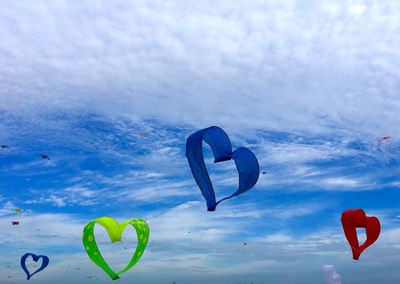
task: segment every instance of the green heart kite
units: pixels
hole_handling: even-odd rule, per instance
[[[101,268],[114,280],[119,279],[119,275],[133,267],[138,261],[142,255],[146,247],[150,232],[148,224],[143,219],[135,219],[127,220],[119,224],[117,221],[109,217],[102,217],[93,220],[86,224],[83,231],[82,241],[86,251],[91,260]],[[134,254],[127,266],[120,271],[116,273],[111,269],[102,256],[97,246],[94,236],[94,227],[96,223],[100,225],[106,229],[109,235],[111,242],[121,241],[122,234],[127,225],[131,225],[136,231],[138,243]]]

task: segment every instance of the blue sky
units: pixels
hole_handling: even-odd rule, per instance
[[[124,283],[308,283],[323,283],[322,265],[333,264],[345,283],[398,283],[400,279],[397,264],[400,260],[399,145],[400,104],[398,67],[400,63],[400,4],[396,1],[251,1],[184,1],[82,1],[74,3],[61,1],[1,1],[0,17],[0,143],[10,146],[0,150],[0,283],[21,283],[27,281],[18,261],[25,252],[49,255],[50,265],[31,279],[31,283],[53,283],[62,279],[71,283],[109,283],[108,276],[90,261],[82,247],[81,237],[84,224],[97,217],[110,216],[121,222],[132,217],[148,220],[151,232],[147,249],[138,264],[117,281]],[[220,203],[215,212],[207,212],[205,202],[191,174],[185,155],[185,139],[195,131],[213,125],[220,126],[228,133],[234,148],[245,146],[256,154],[263,172],[256,186],[245,194]],[[381,237],[354,262],[339,221],[341,213],[348,208],[360,208],[381,220]],[[133,230],[125,233],[121,244],[110,244],[104,230],[96,227],[96,236],[101,250],[113,268],[123,268],[128,261],[136,242]],[[232,161],[214,165],[210,149],[205,146],[206,162],[218,197],[227,196],[237,188],[237,175]],[[375,138],[391,134],[391,140],[379,142]],[[17,216],[9,213],[15,207],[25,211]],[[22,222],[17,227],[10,224],[15,218]],[[39,156],[46,152],[51,160],[44,160]]]

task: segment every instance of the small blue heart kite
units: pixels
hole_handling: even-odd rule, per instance
[[[21,259],[20,263],[22,268],[27,275],[27,280],[28,280],[35,274],[39,272],[47,267],[49,263],[49,259],[47,256],[41,255],[37,255],[29,253],[25,253],[21,258]],[[26,267],[25,263],[27,258],[29,257],[30,255],[36,263],[41,257],[42,259],[42,263],[41,267],[37,269],[34,273],[30,274],[30,273]]]
[[[207,202],[208,211],[215,211],[217,205],[222,201],[241,194],[249,190],[256,184],[259,177],[260,169],[256,156],[247,148],[241,147],[232,152],[232,147],[228,136],[220,127],[212,126],[208,128],[200,130],[188,137],[186,144],[186,155],[193,175],[203,195]],[[233,159],[235,162],[239,177],[239,188],[231,195],[216,202],[215,193],[206,167],[204,161],[202,144],[203,140],[210,145],[215,158],[214,163],[216,163]]]

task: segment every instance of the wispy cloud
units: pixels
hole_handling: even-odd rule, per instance
[[[97,5],[95,14],[89,3],[71,7],[68,13],[63,9],[65,2],[42,5],[40,9],[31,5],[7,4],[1,9],[2,29],[0,35],[2,39],[2,110],[28,116],[60,109],[81,111],[86,110],[112,114],[125,114],[133,117],[150,118],[201,125],[218,123],[236,131],[245,127],[341,133],[358,137],[364,133],[385,133],[396,134],[397,114],[400,104],[396,96],[396,65],[400,58],[396,50],[397,42],[392,36],[397,27],[396,3],[381,3],[378,9],[361,0],[363,11],[355,14],[351,4],[338,2],[333,4],[293,2],[287,4],[238,2],[234,5],[206,2],[197,9],[191,9],[191,4],[182,5],[172,1],[169,6],[156,0],[146,3],[122,3]],[[212,5],[214,13],[208,13]]]
[[[0,210],[0,217],[13,214],[14,213],[13,210],[15,210],[17,207],[12,203],[13,202],[7,201]],[[0,201],[5,200],[2,198],[0,198]]]
[[[0,10],[0,143],[10,145],[9,149],[0,149],[0,223],[2,247],[16,263],[24,250],[42,250],[51,255],[53,264],[40,281],[52,283],[61,277],[68,282],[88,281],[86,273],[101,274],[81,250],[80,238],[83,224],[98,215],[113,215],[117,218],[143,217],[151,224],[151,240],[145,256],[125,280],[147,283],[171,282],[182,283],[294,283],[306,279],[308,284],[321,283],[321,264],[334,263],[349,283],[398,283],[398,212],[396,206],[400,158],[398,75],[400,38],[395,36],[400,28],[399,4],[393,0],[380,3],[337,1],[235,1],[169,2],[154,0],[144,2],[104,1],[75,4],[62,0],[55,2],[7,1]],[[207,212],[202,195],[192,176],[185,157],[185,140],[192,132],[211,125],[222,126],[230,136],[234,147],[247,146],[258,156],[262,173],[255,188],[242,195],[223,202],[215,212]],[[363,207],[382,220],[382,238],[362,256],[362,266],[354,264],[340,228],[340,210],[354,206]],[[217,196],[222,197],[236,191],[238,179],[233,161],[214,165],[205,144],[206,162]],[[26,207],[19,226],[10,226],[9,209],[20,204]],[[124,263],[108,246],[104,247],[117,266]],[[66,259],[74,259],[83,271],[73,270]],[[391,134],[390,141],[379,142],[374,138]],[[40,153],[49,153],[51,160],[41,160]],[[129,258],[129,253],[119,246],[121,256]],[[1,269],[1,278],[7,279],[8,271]],[[108,278],[99,276],[98,283],[108,282]],[[14,281],[24,280],[16,271]]]

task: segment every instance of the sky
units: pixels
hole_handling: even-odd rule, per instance
[[[26,283],[26,276],[20,266],[20,257],[27,252],[50,256],[49,266],[31,278],[30,283],[54,283],[61,280],[70,283],[110,283],[108,276],[89,259],[82,244],[82,232],[86,222],[108,215],[120,222],[134,218],[146,219],[150,228],[149,243],[140,261],[117,281],[121,283],[194,283],[249,283],[324,283],[322,265],[333,264],[345,283],[399,283],[400,239],[400,128],[400,81],[398,70],[400,63],[400,3],[396,1],[316,1],[312,0],[196,1],[102,1],[12,1],[0,0],[0,143],[10,147],[0,149],[0,283]],[[249,192],[220,203],[215,212],[208,212],[205,201],[193,178],[185,154],[186,139],[195,131],[214,125],[224,128],[234,148],[247,147],[256,155],[262,172],[257,183]],[[380,238],[362,254],[359,261],[354,261],[340,222],[342,211],[362,207],[368,216],[377,216],[381,224]],[[138,243],[133,229],[128,228],[120,243],[111,244],[104,229],[97,225],[95,232],[97,243],[107,262],[115,269],[124,268]],[[218,200],[237,190],[238,178],[233,161],[213,164],[211,149],[204,143],[205,160]],[[390,134],[391,139],[379,142],[376,138]],[[28,261],[27,267],[33,272],[36,264]],[[13,214],[14,208],[22,208],[22,214]],[[365,232],[359,230],[359,238],[365,241]],[[41,154],[49,154],[50,160],[42,159]],[[13,220],[21,221],[18,226],[10,225]]]

